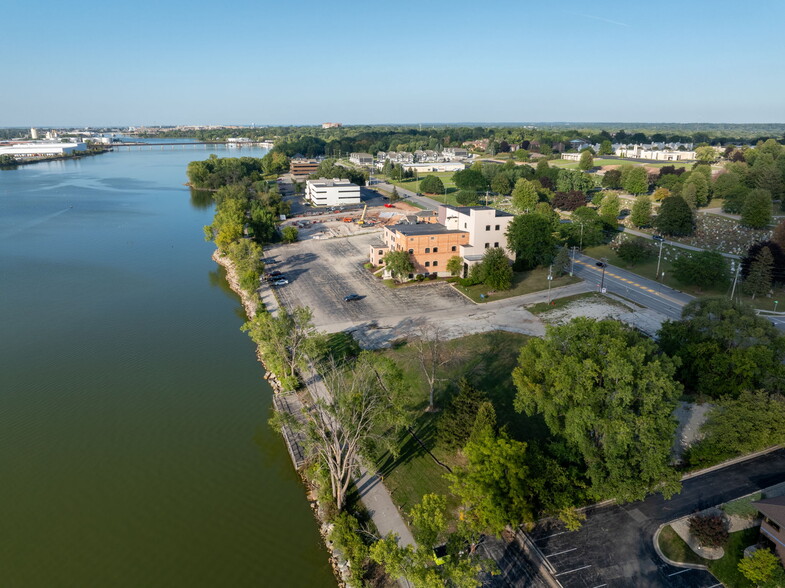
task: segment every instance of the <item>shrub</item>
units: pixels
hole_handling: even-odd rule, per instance
[[[689,528],[690,532],[701,545],[705,547],[721,547],[727,542],[729,534],[728,531],[728,521],[721,515],[695,515],[689,518]]]

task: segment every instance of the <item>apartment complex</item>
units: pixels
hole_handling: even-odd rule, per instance
[[[497,247],[502,248],[511,259],[514,254],[508,249],[506,234],[508,226],[514,217],[510,214],[488,207],[460,207],[440,205],[433,219],[433,214],[427,218],[428,222],[407,225],[399,224],[385,227],[381,242],[370,246],[369,260],[374,265],[382,265],[384,255],[389,251],[407,251],[410,255],[415,268],[414,274],[426,274],[433,273],[444,276],[449,275],[446,269],[446,263],[452,256],[458,256],[463,260],[465,276],[471,266],[481,261],[487,249]]]
[[[352,204],[359,204],[361,200],[360,187],[346,180],[337,178],[331,179],[320,178],[316,180],[306,180],[305,200],[316,206],[338,206]]]
[[[350,153],[349,161],[357,165],[367,165],[369,166],[373,164],[373,156],[368,153]]]
[[[641,145],[634,145],[630,147],[621,146],[615,149],[615,155],[618,157],[638,159],[645,159],[659,161],[690,161],[695,159],[695,151],[676,151],[656,149],[646,149]]]
[[[779,557],[781,562],[785,565],[785,496],[756,501],[754,505],[763,516],[761,524],[761,535]]]
[[[316,173],[320,162],[314,159],[294,158],[290,160],[290,173],[294,176],[307,176]]]

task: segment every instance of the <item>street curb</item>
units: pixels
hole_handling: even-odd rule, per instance
[[[710,473],[728,466],[743,462],[778,450],[784,447],[783,445],[776,445],[760,451],[735,458],[726,461],[697,471],[688,473],[682,476],[680,480],[683,481],[706,474]]]
[[[653,545],[655,550],[660,558],[671,566],[692,569],[697,569],[704,570],[710,573],[707,566],[700,564],[691,564],[684,562],[677,562],[666,557],[661,550],[659,544],[659,536],[663,528],[671,524],[671,522],[667,522],[660,525],[657,529],[653,537]]]

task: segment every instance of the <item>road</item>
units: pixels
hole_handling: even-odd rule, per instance
[[[674,241],[669,241],[665,240],[663,244],[691,251],[699,252],[706,251],[714,251],[712,250],[702,248],[681,243]],[[652,235],[648,233],[627,227],[623,227],[623,232],[651,240],[654,240]],[[723,252],[718,252],[725,258],[737,260],[741,259],[741,256]]]
[[[656,282],[615,266],[607,265],[605,271],[596,265],[600,261],[576,252],[574,263],[574,274],[592,284],[598,292],[602,286],[608,292],[619,295],[640,305],[656,311],[674,320],[680,319],[683,307],[695,298],[690,295],[680,292]]]
[[[378,188],[391,193],[394,187],[395,187],[399,195],[408,201],[416,203],[428,210],[436,210],[441,203],[426,196],[418,196],[415,192],[375,179],[372,188]]]

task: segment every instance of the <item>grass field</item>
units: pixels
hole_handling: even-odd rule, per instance
[[[517,272],[513,274],[512,289],[500,291],[492,291],[490,287],[483,284],[466,287],[455,284],[456,288],[476,302],[486,302],[547,290],[548,286],[548,268],[538,268],[531,271]],[[551,282],[551,288],[562,286],[578,282],[579,278],[567,275],[554,278]]]
[[[413,429],[428,449],[441,461],[452,468],[462,464],[461,456],[438,445],[436,437],[436,424],[444,408],[457,390],[457,380],[466,376],[474,386],[486,392],[496,409],[499,426],[506,426],[512,435],[523,440],[541,439],[548,432],[541,419],[518,414],[513,408],[514,388],[510,374],[516,365],[520,348],[528,339],[526,335],[504,332],[490,332],[467,336],[447,342],[452,358],[451,364],[445,367],[445,377],[449,373],[449,380],[440,381],[435,400],[437,412],[426,412],[428,401],[428,388],[419,366],[416,349],[408,345],[384,351],[385,355],[393,359],[401,368],[411,391],[410,403],[414,420]],[[432,492],[448,495],[449,482],[443,477],[446,472],[408,433],[400,439],[400,455],[396,460],[389,455],[383,456],[377,463],[396,504],[406,512],[419,502],[424,494]],[[453,500],[451,507],[457,506]]]

